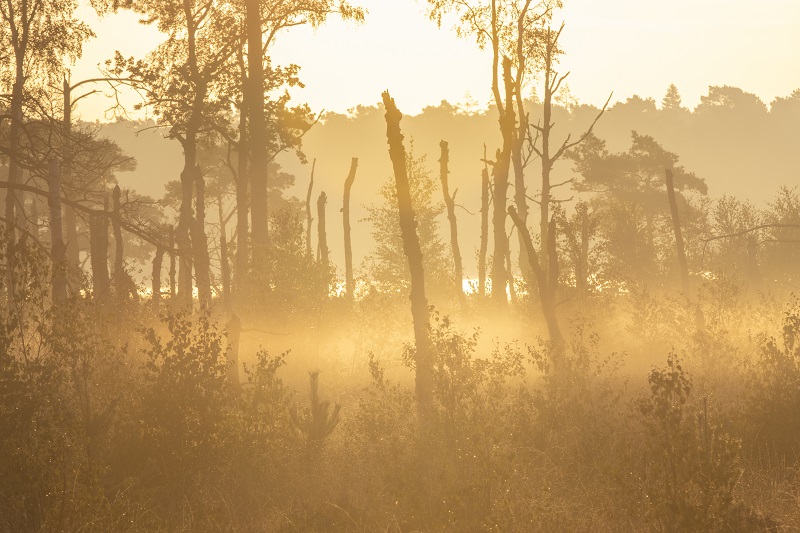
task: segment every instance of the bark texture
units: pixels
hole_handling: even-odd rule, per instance
[[[387,140],[394,173],[398,205],[399,221],[404,251],[409,265],[411,281],[410,298],[415,340],[415,358],[416,376],[415,391],[417,404],[423,421],[431,419],[433,407],[433,349],[429,334],[430,322],[428,303],[425,292],[423,257],[417,232],[417,224],[413,207],[407,171],[406,154],[400,127],[401,113],[387,91],[382,96],[385,109],[385,117],[387,125]]]
[[[350,216],[350,199],[352,186],[355,178],[358,164],[358,158],[352,158],[351,163],[350,170],[344,184],[343,205],[342,211],[343,217],[344,241],[345,263],[346,295],[349,300],[353,300],[354,288],[354,282],[352,252]]]
[[[67,301],[66,250],[63,238],[60,189],[61,189],[59,160],[51,159],[49,163],[48,181],[49,191],[48,203],[50,214],[51,246],[52,278],[52,296],[53,304],[57,306],[62,305]]]

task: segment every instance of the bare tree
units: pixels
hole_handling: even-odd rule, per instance
[[[343,216],[344,241],[345,263],[346,295],[349,300],[353,300],[354,286],[354,281],[352,259],[351,227],[350,222],[350,202],[351,190],[356,174],[358,163],[358,158],[352,158],[349,173],[345,181],[343,199],[343,206],[342,210]]]
[[[311,236],[311,231],[313,220],[312,214],[311,201],[314,179],[314,174],[316,159],[314,159],[312,163],[311,175],[306,197],[305,210],[306,208],[306,252],[308,257],[312,257]]]
[[[440,179],[442,186],[442,190],[448,218],[450,230],[451,250],[453,255],[454,267],[453,278],[454,284],[454,288],[462,304],[464,303],[463,280],[463,271],[462,260],[458,240],[458,236],[457,221],[455,211],[455,199],[457,192],[457,188],[451,196],[449,189],[449,184],[448,180],[449,170],[449,147],[447,142],[443,140],[440,143]]]
[[[417,225],[411,195],[407,171],[406,156],[400,125],[402,115],[387,91],[382,94],[387,126],[387,140],[394,173],[399,215],[399,220],[404,252],[408,261],[411,278],[410,298],[412,319],[414,324],[416,383],[415,388],[417,405],[423,422],[430,420],[433,408],[433,347],[429,336],[430,322],[428,303],[425,292],[425,283],[422,253],[416,229]]]
[[[327,194],[323,191],[319,195],[317,202],[318,230],[318,237],[317,260],[327,269],[329,266],[329,251],[327,243],[326,223],[325,212],[327,201]]]

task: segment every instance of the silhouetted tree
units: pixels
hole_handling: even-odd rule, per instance
[[[407,259],[411,276],[410,299],[414,330],[415,346],[414,357],[416,373],[416,398],[419,411],[423,423],[430,420],[433,412],[433,349],[429,335],[430,321],[427,298],[425,292],[425,279],[422,250],[417,232],[417,227],[408,174],[405,149],[403,145],[403,136],[400,129],[401,114],[388,92],[383,92],[382,97],[386,111],[387,139],[394,172],[400,229],[403,242],[403,249]]]

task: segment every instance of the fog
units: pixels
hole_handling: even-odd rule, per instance
[[[68,72],[92,33],[69,2],[10,0],[0,7],[0,39],[10,52],[0,67],[0,186],[5,190],[0,239],[0,531],[302,531],[313,532],[790,531],[800,528],[800,197],[798,188],[800,89],[768,103],[738,87],[711,84],[694,109],[683,104],[679,87],[595,106],[580,103],[567,91],[561,3],[430,1],[429,16],[457,22],[452,34],[477,42],[494,60],[485,80],[493,95],[490,105],[440,103],[408,115],[390,89],[345,114],[319,112],[289,95],[303,83],[299,66],[273,64],[273,43],[296,26],[370,22],[362,8],[344,3],[199,2],[139,1],[92,4],[100,15],[131,9],[165,37],[150,55],[131,58],[110,52],[96,79],[74,79]],[[75,104],[89,97],[105,97],[115,121],[82,122]],[[121,90],[141,100],[130,110]]]

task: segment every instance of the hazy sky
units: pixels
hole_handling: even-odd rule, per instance
[[[567,23],[561,40],[566,53],[562,62],[564,70],[570,70],[569,90],[579,101],[600,105],[613,89],[615,102],[636,94],[660,99],[670,83],[676,82],[687,106],[695,106],[709,85],[735,85],[758,95],[767,102],[800,87],[800,0],[671,0],[566,0],[561,16]],[[388,87],[403,112],[415,113],[427,105],[435,105],[444,99],[456,104],[471,99],[482,105],[489,101],[490,58],[470,40],[457,38],[449,27],[439,28],[425,16],[426,3],[409,0],[360,0],[369,12],[363,26],[332,20],[320,29],[294,28],[282,36],[273,52],[274,62],[301,64],[301,78],[307,87],[292,93],[297,100],[308,102],[314,110],[344,111],[359,104],[373,105],[380,100],[380,92]],[[86,45],[83,58],[74,70],[73,79],[96,75],[96,66],[119,49],[126,55],[142,56],[159,42],[157,30],[139,25],[135,15],[126,13],[97,20],[88,9],[80,13],[92,24],[98,37]],[[78,113],[88,120],[101,119],[108,103],[98,96],[83,101]]]

